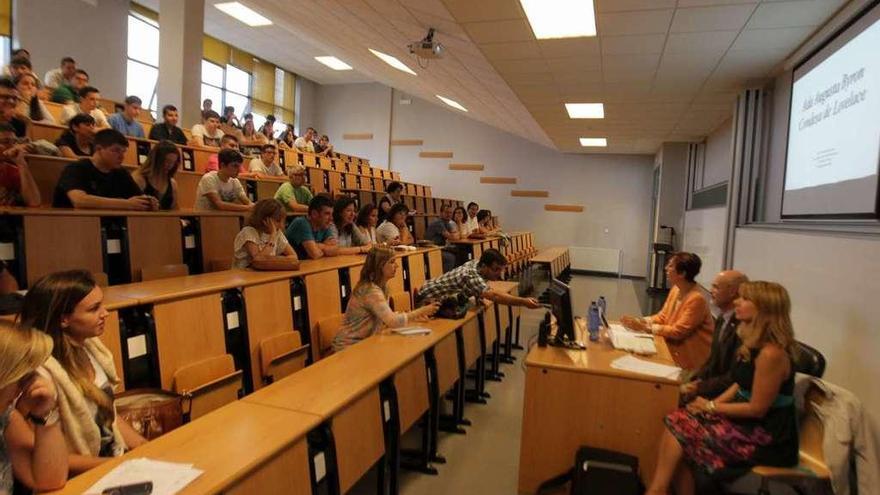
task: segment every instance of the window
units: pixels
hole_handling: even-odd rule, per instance
[[[149,109],[155,118],[158,109],[157,92],[159,48],[159,30],[158,23],[139,14],[131,12],[128,17],[128,55],[127,64],[126,95],[138,96],[143,102],[143,107]]]
[[[240,118],[246,113],[250,111],[251,105],[250,95],[251,75],[247,72],[228,64],[224,67],[207,60],[202,60],[202,76],[201,95],[202,99],[212,99],[212,109],[222,115],[224,107],[230,106],[234,107],[236,115]]]
[[[222,113],[223,99],[223,89],[224,72],[223,67],[203,59],[202,62],[201,75],[202,73],[201,96],[201,100],[210,99],[212,102],[212,108],[219,113]]]

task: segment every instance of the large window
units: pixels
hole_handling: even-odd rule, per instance
[[[126,89],[126,95],[138,96],[143,102],[143,107],[149,109],[155,118],[158,109],[157,92],[159,49],[159,28],[157,23],[153,20],[136,13],[131,13],[128,17],[128,51]]]
[[[243,114],[251,111],[251,101],[249,97],[251,82],[251,75],[247,72],[228,64],[224,67],[207,60],[202,60],[202,76],[201,95],[202,99],[212,99],[212,108],[221,115],[225,106],[233,106],[236,114],[240,119]]]

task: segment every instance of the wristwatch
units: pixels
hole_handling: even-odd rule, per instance
[[[710,412],[714,413],[716,410],[716,405],[713,399],[707,402],[707,411]]]
[[[48,412],[45,416],[38,416],[32,413],[27,414],[27,418],[34,424],[40,426],[50,426],[58,422],[60,415],[57,406]]]

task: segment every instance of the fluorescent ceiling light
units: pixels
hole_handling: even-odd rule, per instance
[[[601,103],[566,103],[565,106],[570,118],[575,119],[599,119],[604,118],[604,105]]]
[[[435,96],[446,104],[452,107],[462,111],[467,112],[468,110],[463,106],[456,101],[439,95],[435,95]]]
[[[226,2],[214,4],[216,8],[245,24],[253,27],[271,25],[272,21],[244,5],[238,2]]]
[[[607,138],[579,138],[581,146],[586,147],[607,147]]]
[[[537,39],[549,39],[596,36],[596,26],[594,4],[593,0],[519,0]]]
[[[325,65],[334,70],[340,71],[347,70],[352,70],[352,67],[347,64],[339,59],[335,57],[331,56],[316,56],[315,59],[319,62]]]
[[[382,60],[389,65],[399,70],[413,75],[417,75],[415,72],[398,59],[395,57],[378,51],[370,48],[369,51],[374,55]]]

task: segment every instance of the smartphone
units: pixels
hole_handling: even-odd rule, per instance
[[[108,488],[102,491],[102,495],[150,495],[153,489],[153,485],[151,481],[145,482],[126,485],[122,485]]]

